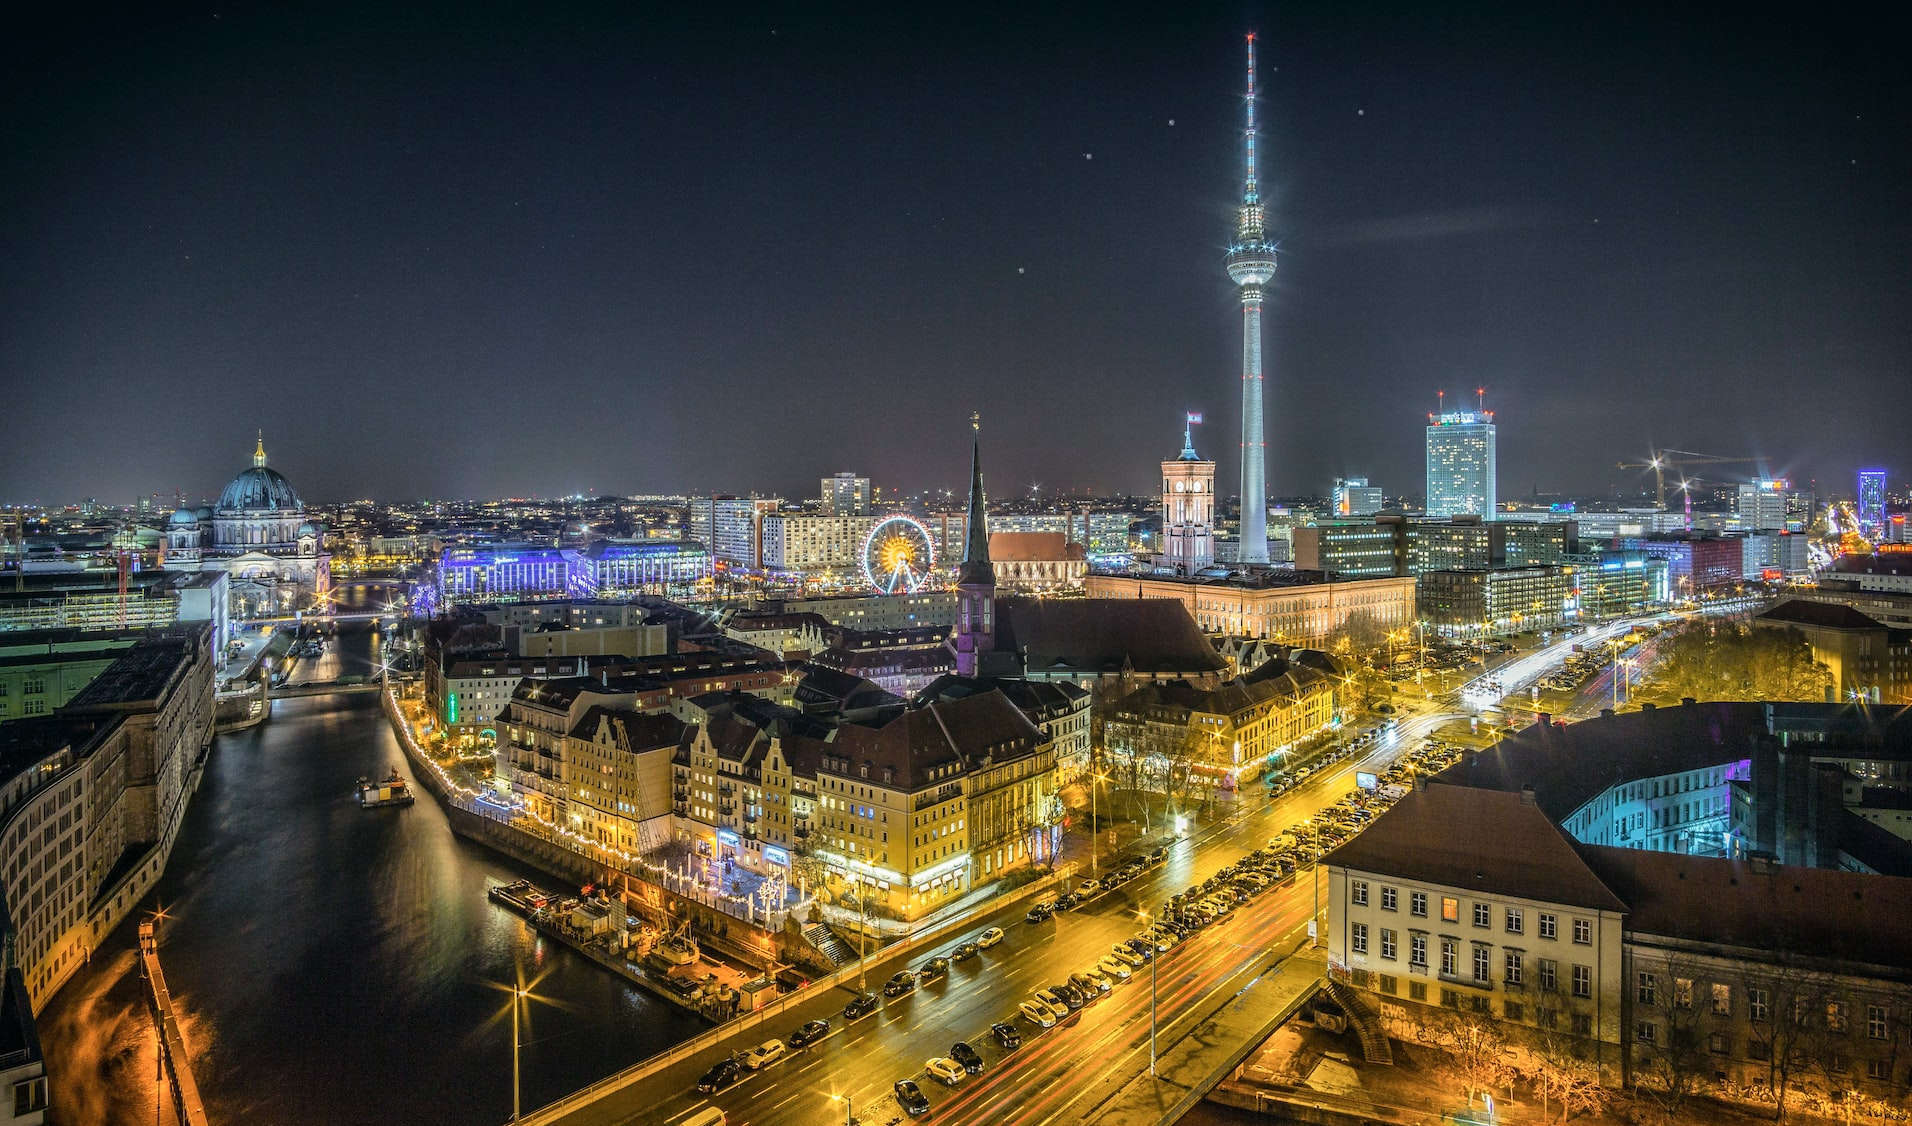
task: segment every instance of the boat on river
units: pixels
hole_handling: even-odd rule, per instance
[[[408,786],[394,767],[388,778],[376,783],[362,776],[358,781],[357,794],[361,807],[367,809],[394,806],[412,805],[415,799]]]

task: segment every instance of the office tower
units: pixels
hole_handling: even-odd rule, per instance
[[[1434,518],[1474,513],[1487,520],[1495,519],[1497,497],[1496,427],[1493,412],[1477,409],[1430,414],[1426,435],[1426,514]]]
[[[1784,530],[1787,525],[1787,495],[1791,488],[1790,481],[1783,479],[1756,479],[1739,485],[1736,507],[1741,529],[1747,531],[1763,531]]]
[[[1858,503],[1858,517],[1861,529],[1868,534],[1876,535],[1885,522],[1884,503],[1886,479],[1885,470],[1859,470],[1857,495]]]
[[[1333,514],[1342,517],[1375,515],[1383,506],[1382,490],[1378,487],[1370,486],[1367,478],[1363,477],[1335,478],[1332,500]]]
[[[872,496],[870,479],[857,476],[850,472],[840,472],[831,477],[821,479],[821,507],[824,515],[845,516],[866,516],[872,513]]]

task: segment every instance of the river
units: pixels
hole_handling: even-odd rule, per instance
[[[511,1114],[512,1034],[507,984],[521,963],[540,1000],[528,1004],[522,1054],[524,1108],[531,1109],[701,1031],[701,1022],[631,987],[571,951],[543,940],[484,896],[487,885],[527,876],[550,888],[559,882],[456,836],[426,790],[411,808],[362,811],[352,793],[358,777],[408,768],[373,693],[275,701],[269,723],[218,739],[153,902],[164,906],[160,954],[191,1046],[196,1077],[214,1124],[503,1123]],[[154,1034],[135,968],[135,914],[47,1006],[39,1021],[59,1124],[155,1122]],[[326,656],[349,672],[368,669],[373,634],[360,626]]]

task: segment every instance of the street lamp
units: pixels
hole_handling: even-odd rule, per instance
[[[828,1097],[833,1101],[844,1103],[846,1116],[845,1120],[846,1126],[855,1126],[855,1120],[853,1110],[853,1095],[845,1094],[832,1094]]]
[[[1099,877],[1099,824],[1097,796],[1098,784],[1108,782],[1107,774],[1091,774],[1092,813],[1090,830],[1092,851],[1092,877]]]
[[[1156,967],[1161,952],[1151,944],[1151,951],[1148,959],[1150,968],[1150,1073],[1153,1078],[1157,1075],[1157,1048],[1156,1044],[1157,1026],[1157,1008]],[[1146,930],[1150,917],[1146,908],[1137,908],[1137,918]]]

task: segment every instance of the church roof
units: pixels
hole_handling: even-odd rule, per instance
[[[176,526],[189,526],[197,524],[198,518],[192,509],[181,508],[174,511],[169,518],[169,524]]]
[[[287,480],[276,471],[261,464],[244,470],[229,483],[221,494],[217,507],[223,511],[268,511],[297,512],[303,510],[303,501]]]
[[[989,534],[987,530],[986,505],[980,461],[979,440],[972,449],[972,473],[966,518],[964,551],[957,578],[958,586],[994,586],[996,579],[990,556]]]
[[[1003,599],[998,602],[996,650],[1019,653],[1028,672],[1095,675],[1130,670],[1143,675],[1203,675],[1224,673],[1228,666],[1179,600],[1089,598],[1085,599]]]

